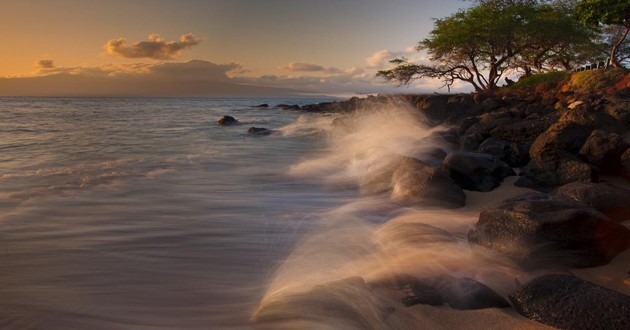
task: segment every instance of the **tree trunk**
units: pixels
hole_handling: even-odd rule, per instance
[[[618,62],[617,57],[617,52],[619,48],[624,41],[630,31],[630,25],[629,25],[625,27],[625,30],[623,34],[620,38],[613,46],[611,50],[610,61],[611,59],[611,65],[614,67],[621,67],[621,64]]]

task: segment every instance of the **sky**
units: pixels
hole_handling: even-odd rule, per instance
[[[318,92],[330,94],[392,92],[446,92],[438,81],[418,80],[413,86],[396,89],[382,79],[374,76],[377,70],[386,68],[390,59],[401,56],[424,62],[427,56],[412,49],[421,40],[427,37],[433,26],[433,18],[445,17],[471,4],[458,0],[429,1],[385,0],[178,0],[0,0],[0,95],[136,95],[141,96],[160,95],[171,96],[277,94],[300,92]]]

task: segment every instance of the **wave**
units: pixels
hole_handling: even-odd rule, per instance
[[[446,210],[438,207],[400,204],[396,199],[396,189],[391,183],[391,176],[384,173],[399,165],[400,157],[414,158],[430,166],[440,163],[435,151],[448,152],[451,147],[439,137],[446,127],[429,127],[425,118],[403,102],[393,101],[388,104],[359,110],[351,114],[317,118],[311,125],[326,133],[324,150],[292,166],[288,174],[298,179],[319,179],[332,189],[351,189],[358,194],[353,201],[330,210],[318,218],[317,224],[301,239],[292,252],[279,266],[269,284],[266,292],[252,318],[258,328],[300,328],[349,329],[416,328],[421,321],[407,309],[401,309],[401,291],[385,284],[401,276],[424,278],[440,276],[465,277],[480,281],[504,296],[514,288],[514,278],[521,274],[511,261],[503,257],[481,258],[472,253],[466,238],[467,230],[478,220],[478,210],[472,206],[454,210]],[[309,125],[303,119],[288,127],[295,129]]]

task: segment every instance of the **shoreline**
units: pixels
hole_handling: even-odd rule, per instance
[[[410,316],[419,324],[430,322],[441,328],[460,328],[473,322],[489,328],[516,328],[520,329],[562,327],[578,324],[588,327],[600,321],[615,328],[629,320],[624,311],[630,304],[630,274],[626,268],[630,259],[630,192],[627,188],[630,176],[629,148],[630,113],[625,96],[564,91],[559,88],[541,93],[534,90],[483,95],[473,94],[425,95],[382,95],[323,103],[301,107],[300,111],[338,114],[333,124],[334,129],[352,131],[363,110],[373,111],[385,105],[406,103],[411,111],[421,115],[421,121],[428,127],[441,127],[438,133],[428,137],[444,146],[426,154],[405,155],[395,162],[391,171],[377,173],[387,184],[378,191],[390,194],[395,202],[409,203],[413,206],[432,205],[431,195],[441,190],[452,191],[459,189],[465,193],[463,209],[459,201],[447,208],[471,214],[480,220],[467,233],[470,248],[478,244],[485,246],[492,255],[504,256],[527,276],[516,276],[512,289],[499,289],[502,296],[510,299],[511,308],[507,310],[489,308],[462,311],[444,306],[438,307],[419,305],[395,307],[392,314],[375,319],[347,306],[359,315],[355,322],[379,323],[396,328],[414,328],[407,323]],[[553,302],[536,302],[550,311],[530,315],[527,308],[538,308],[530,302],[519,300],[519,291],[532,289],[536,281],[552,281],[559,287],[574,276],[585,281],[582,285],[586,288],[606,287],[612,290],[597,298],[586,295],[568,298],[573,310],[583,311],[569,316]],[[400,303],[401,294],[399,290],[384,289],[366,275],[361,281],[349,278],[315,287],[305,293],[315,297],[324,294],[324,287],[343,289],[346,285],[355,286],[362,294],[388,297],[389,304]],[[576,233],[585,243],[564,240],[562,232],[556,233],[546,227],[547,220],[580,228],[580,221],[596,221],[611,227],[609,236],[593,236],[585,229],[577,229]],[[519,216],[510,221],[525,219],[541,224],[542,233],[533,240],[520,228],[500,227],[509,218],[494,220],[488,215],[516,207]],[[275,298],[269,296],[254,316],[254,327],[263,329],[283,325],[274,321],[283,314],[282,308],[274,311]],[[502,234],[514,237],[519,244],[551,244],[552,249],[541,251],[553,259],[536,261],[538,254],[517,255],[522,253],[499,240]],[[604,315],[586,315],[593,298],[601,305],[609,301],[624,301],[620,307]],[[584,214],[576,218],[563,218],[563,214],[546,211],[548,207]],[[573,255],[575,247],[593,255],[586,259]],[[303,302],[304,297],[288,295],[284,298],[297,304]],[[478,232],[486,226],[500,226],[488,233]],[[543,274],[567,274],[559,279],[542,276]],[[390,227],[399,222],[395,217],[384,223]],[[290,317],[297,320],[310,318],[298,313]],[[430,192],[417,188],[420,183],[430,187]],[[410,282],[395,282],[403,286],[415,285]],[[419,225],[426,226],[427,221],[420,221]],[[297,325],[290,322],[285,325],[289,327]],[[396,181],[401,174],[404,181]],[[349,296],[335,303],[343,303]],[[310,313],[308,308],[301,313]]]

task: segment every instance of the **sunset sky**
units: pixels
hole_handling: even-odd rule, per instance
[[[290,90],[332,93],[369,93],[393,90],[380,79],[374,77],[375,72],[387,65],[387,60],[401,55],[422,60],[422,55],[410,48],[427,35],[433,25],[432,18],[443,17],[471,4],[457,0],[432,1],[330,0],[305,1],[267,0],[192,0],[180,1],[158,0],[28,0],[18,1],[0,0],[0,95],[233,95],[256,92],[267,93]],[[434,91],[440,84],[434,81],[419,81],[415,87],[398,91]]]

